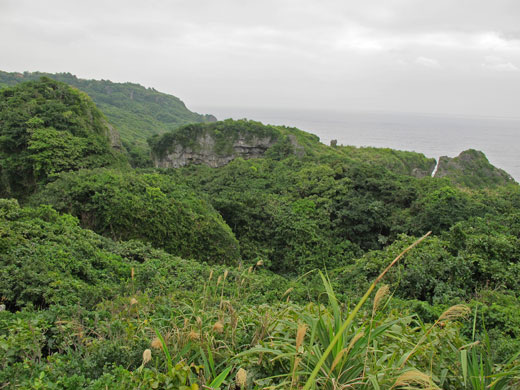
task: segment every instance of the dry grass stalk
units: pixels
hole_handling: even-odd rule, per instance
[[[375,314],[381,304],[383,300],[388,294],[390,290],[388,285],[382,285],[378,290],[375,295],[374,299],[372,312],[371,316],[369,334],[368,333],[367,347],[365,353],[364,366],[362,376],[364,378],[366,373],[370,343],[371,332],[372,330],[372,326]]]
[[[151,361],[152,354],[150,349],[145,349],[143,353],[143,360],[142,364],[143,366],[147,364],[150,360]]]
[[[465,317],[470,314],[471,310],[468,306],[462,304],[458,304],[458,305],[453,306],[448,309],[441,315],[437,321],[438,322],[448,320],[456,320],[456,319]]]
[[[300,323],[298,326],[296,334],[295,347],[296,354],[294,362],[291,383],[291,389],[295,386],[298,380],[298,376],[296,374],[299,365],[302,359],[299,355],[300,353],[300,347],[302,346],[305,336],[307,329],[307,325]]]
[[[155,337],[152,341],[151,343],[151,347],[154,349],[162,349],[162,344],[159,338]]]
[[[193,330],[191,330],[188,335],[188,338],[193,341],[195,340],[199,340],[200,338],[200,334],[197,332]]]
[[[397,387],[413,388],[417,388],[416,386],[420,386],[419,388],[425,390],[436,390],[440,388],[434,384],[430,376],[421,372],[417,370],[410,370],[400,375],[396,380],[392,388],[393,389]]]
[[[215,333],[222,333],[224,329],[224,325],[220,321],[216,321],[212,328]]]
[[[134,281],[135,271],[133,266],[131,269],[131,280]]]
[[[412,249],[425,239],[431,234],[431,231],[427,233],[404,250],[386,267],[376,279],[373,283],[374,286],[378,284],[383,278],[390,269],[409,251]]]
[[[225,270],[223,275],[221,291],[221,294],[219,308],[222,309],[223,305],[223,304],[224,286],[226,278],[227,278],[229,270]],[[220,277],[219,275],[219,279],[220,281]],[[218,287],[218,284],[217,285]]]
[[[291,389],[295,386],[298,380],[298,376],[296,375],[297,369],[302,359],[300,358],[302,357],[297,356],[295,359],[293,369],[291,383]]]
[[[231,316],[231,324],[233,332],[233,336],[238,326],[238,322],[239,318],[235,311]]]
[[[347,348],[347,354],[357,342],[360,339],[364,336],[364,332],[359,332],[353,337],[349,344]]]
[[[282,296],[282,298],[284,297],[294,290],[293,286],[292,288],[291,286],[290,288],[286,290]]]
[[[467,344],[463,346],[458,349],[460,351],[464,350],[468,350],[480,344],[480,339],[469,344]]]
[[[246,389],[247,379],[247,371],[242,368],[240,368],[237,373],[236,376],[236,383],[239,389]]]
[[[208,281],[204,283],[203,293],[202,296],[204,297],[203,304],[202,308],[205,309],[206,302],[208,297],[206,294],[207,291],[213,277],[213,268],[210,272],[208,279]]]
[[[416,352],[417,348],[421,345],[434,328],[438,325],[444,321],[455,320],[459,318],[467,316],[472,310],[467,306],[462,304],[458,304],[451,307],[444,312],[437,320],[424,334],[419,341],[408,355],[400,367],[403,368],[406,363],[412,355]]]
[[[373,306],[372,316],[373,315],[374,315],[377,310],[385,297],[387,296],[390,290],[388,285],[383,285],[383,286],[379,288],[375,295]]]
[[[167,340],[171,340],[171,342],[175,345],[184,345],[185,339],[183,336],[184,334],[181,329],[181,328],[174,326],[173,329],[169,330],[166,335],[165,337],[165,341]]]
[[[257,344],[260,340],[263,340],[266,335],[268,327],[269,327],[270,320],[270,316],[268,312],[266,312],[262,318],[260,326],[256,331],[254,336],[250,345],[252,347]]]
[[[295,289],[292,287],[290,287],[290,288],[286,290],[282,296],[282,298],[286,296],[287,296],[286,302],[289,302],[290,296],[289,294]]]
[[[307,330],[307,326],[304,324],[299,324],[297,329],[296,340],[296,350],[297,354],[302,344]]]
[[[229,301],[225,301],[225,305],[228,311],[230,316],[231,336],[232,345],[235,346],[235,336],[236,330],[238,326],[238,322],[239,318],[238,314]]]

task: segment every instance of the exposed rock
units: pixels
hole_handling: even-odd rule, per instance
[[[299,145],[296,138],[297,137],[292,134],[289,134],[288,137],[289,140],[292,147],[293,147],[293,151],[296,156],[301,157],[305,154],[305,151],[303,146]]]
[[[217,122],[218,119],[213,115],[211,114],[205,114],[204,117],[205,121],[208,122]]]
[[[176,168],[192,164],[205,164],[214,167],[219,167],[227,164],[235,158],[240,157],[247,159],[262,157],[267,150],[277,142],[271,137],[259,138],[255,136],[246,137],[246,135],[240,133],[231,146],[231,150],[227,153],[217,153],[216,148],[216,141],[213,135],[209,133],[206,133],[197,137],[194,146],[184,146],[180,144],[172,145],[169,152],[164,156],[160,158],[154,156],[154,163],[156,167],[165,168]]]
[[[270,157],[276,159],[284,158],[294,155],[301,157],[307,153],[304,142],[308,140],[319,145],[319,138],[296,129],[267,125],[257,122],[243,119],[239,120],[227,119],[223,121],[188,124],[168,133],[154,137],[149,140],[152,150],[152,158],[156,167],[165,168],[177,168],[192,164],[203,164],[213,167],[219,167],[227,164],[236,158],[250,159],[262,157],[266,154]]]
[[[107,137],[109,141],[111,147],[116,150],[121,151],[123,148],[121,141],[119,132],[108,122],[104,120],[104,123],[108,131],[107,132]]]
[[[433,164],[432,164],[429,170],[425,170],[420,168],[413,168],[410,174],[411,174],[411,176],[418,178],[422,178],[427,176],[431,176],[436,165],[435,163]]]

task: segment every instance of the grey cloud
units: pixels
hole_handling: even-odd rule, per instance
[[[502,72],[516,72],[520,71],[520,69],[514,64],[510,62],[503,58],[495,56],[487,56],[482,66],[487,69]]]
[[[18,70],[67,71],[86,77],[138,82],[178,95],[190,105],[239,105],[265,107],[381,109],[404,111],[471,113],[498,115],[518,115],[511,101],[520,89],[520,72],[511,71],[520,63],[520,44],[518,24],[520,2],[513,0],[366,0],[362,1],[328,0],[244,0],[140,1],[132,0],[92,1],[50,0],[43,2],[24,0],[0,0],[0,34],[8,39],[0,40],[0,70]],[[489,61],[494,56],[501,61]]]

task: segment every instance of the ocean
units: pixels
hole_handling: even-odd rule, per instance
[[[322,143],[329,144],[333,138],[344,145],[384,147],[422,153],[427,156],[437,159],[441,156],[455,157],[461,152],[470,148],[483,151],[491,163],[509,173],[516,181],[520,181],[520,119],[485,117],[448,116],[423,114],[386,113],[380,112],[297,110],[205,107],[197,107],[195,111],[214,114],[219,120],[228,118],[239,119],[245,118],[259,121],[266,124],[293,126],[319,136]]]

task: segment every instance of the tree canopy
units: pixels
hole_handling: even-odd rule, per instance
[[[65,84],[43,77],[40,81],[28,82],[13,87],[0,90],[0,175],[2,186],[0,192],[2,196],[22,196],[34,191],[38,185],[46,182],[50,176],[56,173],[94,167],[122,166],[126,164],[124,155],[118,149],[117,134],[87,95]]]

